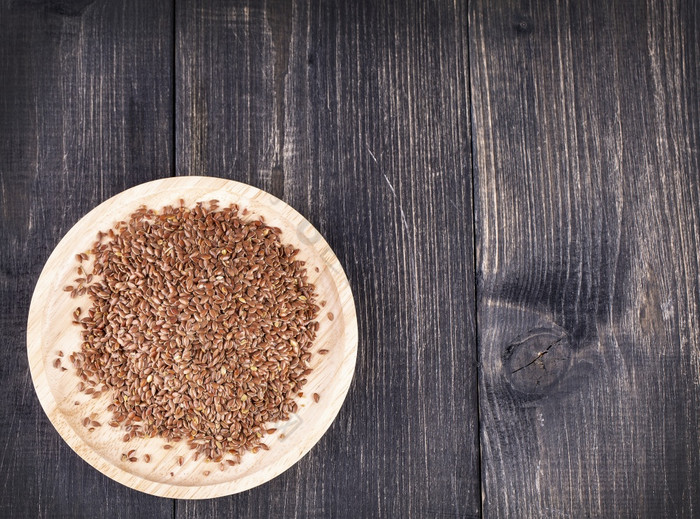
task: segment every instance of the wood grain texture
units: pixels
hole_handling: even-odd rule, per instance
[[[308,221],[292,208],[267,193],[248,185],[219,178],[187,176],[161,179],[139,185],[115,195],[85,215],[61,240],[46,263],[33,294],[27,325],[28,358],[33,382],[44,411],[63,438],[82,458],[104,474],[131,488],[154,495],[187,499],[205,499],[241,492],[266,482],[296,463],[318,441],[334,420],[347,394],[354,372],[358,342],[356,311],[349,283],[333,251]],[[167,205],[178,206],[181,200],[189,208],[197,203],[218,200],[222,207],[235,204],[248,213],[246,220],[263,218],[268,225],[281,229],[282,241],[299,250],[297,258],[305,263],[306,273],[323,308],[318,317],[319,328],[311,352],[310,366],[313,370],[306,378],[303,397],[296,397],[299,408],[288,420],[267,424],[266,428],[275,428],[277,432],[263,437],[267,449],[254,454],[244,454],[240,463],[223,470],[203,457],[197,461],[184,441],[174,443],[165,451],[166,441],[160,438],[131,439],[128,443],[123,443],[124,429],[106,426],[113,416],[107,409],[114,396],[90,397],[78,390],[79,379],[67,358],[81,350],[80,327],[71,324],[75,307],[89,308],[92,304],[88,296],[74,298],[62,289],[76,278],[75,254],[92,249],[97,232],[110,230],[120,221],[126,221],[139,207],[146,206],[157,210]],[[81,422],[87,416],[101,424],[90,431]],[[88,272],[92,271],[93,259],[79,263]],[[121,458],[132,450],[137,459],[131,462]],[[313,401],[312,394],[321,395],[318,402]],[[328,350],[326,356],[316,353],[322,349]]]
[[[470,8],[470,47],[475,155],[478,321],[482,373],[480,380],[485,517],[696,517],[700,512],[700,306],[698,248],[700,237],[700,191],[698,155],[700,132],[700,13],[697,3],[677,1],[619,2],[520,2],[475,0]]]
[[[173,130],[171,113],[172,13],[169,3],[89,1],[67,2],[55,1],[0,2],[0,212],[0,333],[3,338],[0,360],[0,506],[1,517],[171,517],[173,502],[137,494],[96,472],[66,446],[45,416],[34,393],[27,363],[25,328],[31,294],[43,264],[56,243],[77,219],[100,201],[133,184],[170,174]]]
[[[310,453],[290,470],[264,486],[239,495],[208,502],[177,502],[177,517],[473,517],[480,514],[474,316],[466,11],[460,3],[310,2],[177,2],[177,174],[215,174],[247,182],[272,192],[300,211],[326,238],[347,271],[357,304],[360,338],[356,375],[347,400],[332,428]]]

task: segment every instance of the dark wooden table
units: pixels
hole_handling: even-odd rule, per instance
[[[700,517],[700,163],[700,6],[694,1],[566,1],[260,2],[0,0],[0,385],[0,517],[283,517],[420,518],[443,517]],[[236,496],[203,502],[162,500],[122,487],[91,468],[66,446],[43,414],[33,389],[26,360],[25,325],[32,290],[45,260],[62,235],[92,206],[128,187],[163,176],[205,174],[245,181],[279,196],[303,213],[326,237],[345,267],[357,301],[360,335],[357,371],[348,398],[331,430],[301,462],[268,484]]]

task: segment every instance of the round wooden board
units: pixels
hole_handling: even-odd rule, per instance
[[[318,231],[296,211],[274,196],[246,184],[210,177],[179,177],[153,181],[129,189],[102,203],[79,221],[58,244],[43,269],[32,298],[27,327],[28,358],[33,382],[43,409],[63,439],[86,461],[105,475],[131,488],[158,496],[185,499],[213,498],[243,491],[269,481],[290,467],[308,452],[327,430],[338,413],[352,380],[356,359],[358,334],[354,301],[348,281],[338,259]],[[218,200],[222,206],[235,203],[251,212],[245,219],[264,216],[266,223],[282,229],[282,240],[300,249],[298,258],[305,261],[309,280],[315,284],[319,302],[327,301],[319,316],[320,327],[310,363],[313,370],[304,389],[304,396],[297,399],[299,410],[287,421],[268,425],[277,428],[275,434],[264,436],[270,450],[244,454],[240,464],[220,470],[218,463],[192,460],[194,454],[183,441],[166,451],[164,440],[157,438],[122,441],[124,430],[107,426],[111,414],[105,410],[110,400],[106,393],[96,400],[77,390],[79,381],[68,359],[69,354],[80,349],[80,328],[71,324],[73,310],[78,306],[89,308],[87,296],[74,299],[62,289],[75,278],[75,254],[89,251],[99,230],[107,230],[142,205],[157,209],[170,204],[178,204],[181,197],[189,207],[199,201]],[[96,413],[95,420],[104,425],[91,432],[81,422],[92,413]],[[137,462],[121,461],[122,454],[136,448]],[[63,354],[62,363],[67,372],[53,366],[60,350]],[[314,392],[321,396],[317,404],[311,397]],[[315,354],[319,349],[331,350],[325,355]],[[177,463],[180,455],[186,459],[182,467]],[[150,463],[144,461],[144,454],[150,454]]]

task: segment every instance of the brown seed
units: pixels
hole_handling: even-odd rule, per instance
[[[321,349],[317,352],[321,355],[325,355],[330,351],[327,349]]]
[[[163,446],[163,449],[168,450],[172,448],[172,445],[168,444],[167,444]]]
[[[182,466],[184,462],[184,458],[183,456],[179,456],[178,459],[178,465]]]
[[[62,351],[59,350],[57,353],[58,357],[63,357],[63,355],[64,355]]]
[[[328,312],[327,316],[330,321],[333,321],[334,317],[333,313],[329,312]]]
[[[130,457],[128,458],[129,462],[137,462],[138,460],[138,458],[136,457]]]
[[[61,366],[61,360],[58,358],[56,358],[53,363],[53,367],[56,368],[62,367]]]
[[[89,417],[85,417],[83,420],[83,426],[86,427],[90,424],[90,420],[91,421]]]
[[[145,454],[144,457],[144,461],[145,463],[149,463],[151,459],[151,456],[149,454]]]
[[[64,291],[68,292],[72,292],[74,289],[74,287],[69,285],[63,288]]]
[[[318,403],[320,399],[320,395],[317,393],[313,393],[313,398],[314,402]]]
[[[211,471],[204,471],[203,474],[205,477],[208,476],[209,476],[210,472]]]
[[[71,359],[79,378],[90,386],[85,392],[99,398],[104,392],[110,396],[108,411],[113,414],[110,425],[124,428],[124,439],[160,436],[171,443],[190,437],[186,444],[198,454],[221,463],[226,452],[239,457],[244,451],[261,449],[256,444],[264,431],[259,424],[287,419],[298,407],[294,400],[310,373],[309,360],[318,327],[314,288],[308,281],[303,262],[295,257],[299,251],[281,240],[281,229],[266,226],[263,219],[247,220],[240,218],[248,212],[233,205],[219,209],[217,201],[190,206],[168,206],[156,211],[142,206],[127,220],[99,233],[92,250],[94,262],[90,275],[81,267],[78,287],[70,287],[72,296],[87,295],[91,303],[83,318],[74,317],[82,329],[82,347]],[[231,361],[230,352],[235,351],[239,360]],[[91,259],[81,252],[78,262]]]

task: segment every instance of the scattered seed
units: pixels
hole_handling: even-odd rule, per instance
[[[320,399],[320,395],[317,393],[313,393],[313,398],[314,402],[318,403]]]
[[[178,459],[178,465],[182,466],[184,462],[184,458],[183,456],[179,456]]]
[[[138,460],[138,458],[136,457],[130,457],[128,458],[129,462],[137,462]]]
[[[328,312],[327,316],[330,321],[333,321],[334,317],[333,313],[329,312]]]
[[[327,349],[321,349],[317,352],[321,355],[325,355],[330,351]]]
[[[149,454],[145,454],[144,457],[144,461],[145,463],[149,463],[151,459],[151,456]]]
[[[58,357],[63,357],[63,355],[64,355],[62,351],[59,350],[57,353]]]
[[[56,368],[62,367],[61,366],[61,362],[60,358],[56,358],[53,363],[53,367]]]
[[[179,207],[167,206],[157,211],[142,206],[125,221],[99,233],[90,255],[82,252],[75,257],[79,264],[91,259],[91,266],[79,266],[77,286],[64,287],[74,296],[87,295],[91,302],[82,319],[80,308],[74,312],[74,320],[82,329],[82,347],[71,359],[86,394],[96,398],[109,393],[110,426],[124,429],[123,440],[159,436],[172,443],[189,437],[188,446],[203,456],[223,465],[223,454],[230,453],[237,457],[245,451],[263,448],[259,438],[275,429],[262,429],[260,424],[285,420],[299,408],[294,399],[306,382],[313,343],[318,329],[315,287],[308,282],[304,262],[295,258],[299,250],[282,242],[280,229],[266,225],[263,219],[241,219],[249,212],[234,205],[219,209],[217,200],[187,208],[182,201]],[[231,350],[240,360],[231,362]]]
[[[64,291],[68,292],[72,292],[74,289],[74,287],[69,285],[63,288]]]
[[[204,471],[203,474],[205,477],[208,476],[209,476],[210,472],[211,471]]]
[[[83,420],[83,426],[86,427],[90,424],[90,420],[91,421],[89,417],[85,417]]]
[[[163,449],[168,450],[172,448],[172,445],[168,444],[167,444],[163,446]]]

